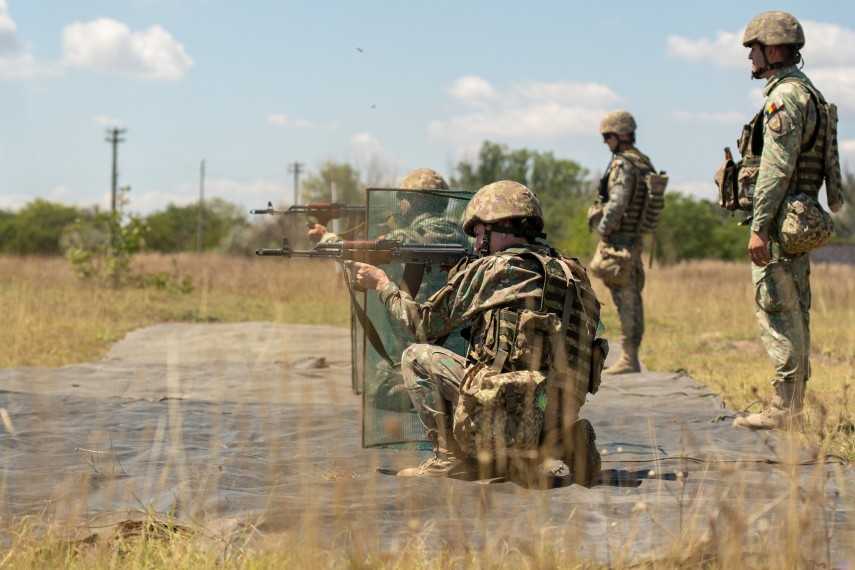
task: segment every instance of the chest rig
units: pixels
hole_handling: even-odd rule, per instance
[[[637,235],[642,233],[642,221],[645,214],[645,206],[648,189],[647,174],[655,171],[654,167],[646,157],[634,148],[616,154],[616,156],[628,161],[637,172],[634,185],[631,191],[632,195],[617,228],[614,233],[619,233]],[[600,182],[600,198],[602,202],[608,201],[608,182],[614,163],[613,161]]]
[[[491,368],[497,373],[525,370],[541,371],[551,378],[556,375],[572,378],[585,392],[596,391],[599,384],[599,375],[607,346],[604,339],[597,338],[600,312],[600,303],[584,275],[584,269],[573,260],[564,260],[523,247],[509,248],[507,252],[535,262],[544,278],[541,297],[512,300],[505,306],[494,308],[479,314],[474,323],[469,354],[469,363],[478,363]]]
[[[816,199],[825,177],[825,160],[828,129],[829,125],[826,102],[822,95],[807,82],[797,77],[783,78],[780,83],[797,83],[808,91],[813,108],[816,112],[816,123],[809,139],[802,144],[796,163],[793,179],[788,190],[788,194],[805,193]],[[764,138],[764,124],[766,108],[757,113],[750,123],[744,126],[742,134],[737,144],[742,158],[738,168],[751,176],[746,176],[740,171],[739,183],[746,198],[739,200],[740,209],[750,209],[753,198],[753,192],[759,170]]]

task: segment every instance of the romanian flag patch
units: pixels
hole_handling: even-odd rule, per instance
[[[773,102],[769,104],[769,105],[765,111],[765,116],[767,119],[779,109],[776,104]]]

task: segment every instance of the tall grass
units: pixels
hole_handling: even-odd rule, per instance
[[[135,286],[117,289],[94,282],[80,282],[64,260],[44,258],[0,258],[0,367],[53,366],[98,360],[130,330],[160,322],[221,322],[260,321],[349,325],[348,297],[340,276],[330,262],[189,255],[135,257],[132,271],[140,278]],[[524,552],[510,548],[485,555],[468,549],[427,551],[416,540],[395,553],[380,552],[370,536],[354,536],[347,547],[333,552],[315,548],[293,536],[265,536],[253,543],[210,544],[205,538],[153,514],[135,525],[119,525],[108,538],[70,542],[61,530],[42,520],[3,520],[0,568],[62,567],[69,568],[428,568],[565,568],[598,567],[548,545]],[[713,262],[695,262],[650,269],[644,294],[648,326],[640,357],[649,370],[686,370],[692,377],[723,395],[730,408],[740,409],[769,396],[772,370],[759,339],[748,265]],[[829,535],[825,512],[826,484],[821,467],[806,487],[792,465],[781,468],[786,484],[776,491],[788,509],[786,519],[771,526],[763,517],[740,507],[737,499],[748,495],[749,483],[737,465],[720,467],[730,484],[719,490],[718,503],[712,506],[700,497],[680,496],[681,527],[672,548],[648,566],[661,568],[706,567],[802,567],[805,563],[798,546],[811,542],[812,551],[821,550]],[[855,267],[815,265],[812,274],[813,298],[812,322],[813,374],[809,390],[808,417],[800,436],[802,444],[814,444],[853,460],[852,411],[848,396],[855,363],[855,333],[852,326],[855,309]],[[619,337],[617,316],[607,290],[594,283],[605,306],[603,314],[611,338]],[[617,569],[637,566],[618,545],[609,566]],[[647,517],[647,507],[640,502],[632,517]],[[187,277],[193,283],[191,292],[181,285]],[[704,469],[692,476],[705,480]]]

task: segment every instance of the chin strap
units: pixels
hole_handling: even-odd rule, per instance
[[[767,62],[765,66],[755,71],[751,72],[752,79],[761,79],[763,74],[768,71],[772,71],[788,67],[797,65],[802,62],[801,54],[797,49],[793,49],[791,57],[786,61],[778,62],[770,64],[768,63],[768,59],[765,52],[766,46],[762,46],[760,50],[763,55],[765,61]]]
[[[489,247],[492,232],[508,234],[518,237],[522,237],[533,243],[538,239],[545,239],[547,235],[534,226],[529,219],[524,219],[512,226],[504,226],[496,224],[484,224],[484,235],[479,246],[478,253],[482,256],[490,255]]]

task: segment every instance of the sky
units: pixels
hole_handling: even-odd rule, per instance
[[[761,108],[763,81],[751,80],[748,50],[740,44],[745,25],[758,13],[780,9],[794,14],[805,28],[804,70],[826,97],[839,105],[841,157],[845,165],[855,164],[855,5],[850,0],[673,2],[664,0],[595,2],[564,1],[336,0],[0,0],[0,209],[15,211],[37,198],[70,205],[110,207],[113,146],[107,142],[109,128],[124,128],[118,148],[118,185],[131,187],[127,211],[143,215],[196,201],[203,185],[205,198],[219,197],[249,209],[294,203],[293,163],[301,164],[303,179],[329,161],[353,164],[370,185],[393,186],[409,170],[429,166],[450,179],[459,161],[474,162],[483,141],[544,152],[580,163],[595,178],[607,167],[610,155],[597,130],[604,113],[621,108],[632,112],[638,123],[637,146],[670,176],[669,189],[713,201],[717,193],[712,178],[727,145],[734,149],[742,127]]]

